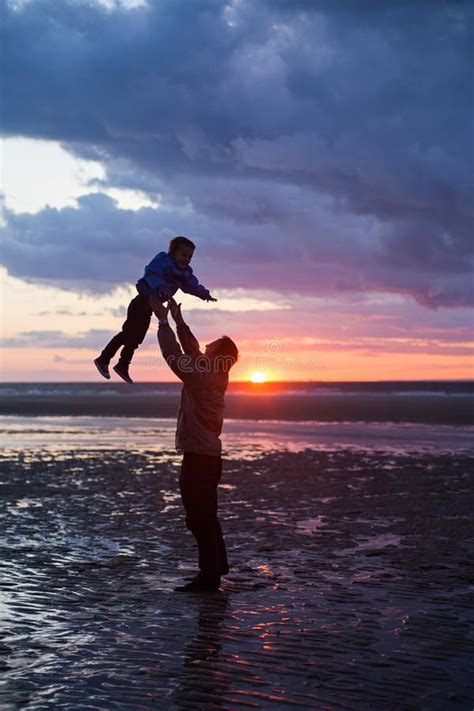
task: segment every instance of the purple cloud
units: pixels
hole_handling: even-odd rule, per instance
[[[103,186],[137,188],[162,198],[163,209],[120,210],[105,196],[83,196],[77,209],[43,210],[35,216],[7,214],[2,261],[13,275],[76,289],[105,291],[141,276],[143,265],[176,233],[188,234],[199,242],[199,277],[212,288],[229,287],[265,288],[298,294],[346,294],[371,291],[408,295],[429,308],[472,305],[471,191],[472,149],[469,118],[472,114],[468,9],[459,2],[398,4],[287,1],[230,3],[160,0],[139,8],[107,10],[97,3],[46,1],[4,6],[0,10],[5,63],[3,133],[58,140],[75,155],[103,160],[108,174]]]

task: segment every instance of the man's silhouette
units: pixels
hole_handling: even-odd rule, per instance
[[[158,339],[162,354],[169,367],[183,382],[176,434],[176,449],[183,454],[179,484],[186,517],[186,524],[196,538],[199,554],[199,572],[191,582],[175,589],[183,591],[216,590],[220,584],[220,576],[229,572],[225,543],[217,513],[218,505],[217,488],[222,472],[221,443],[220,438],[223,422],[224,396],[228,383],[228,372],[238,359],[237,345],[226,335],[206,345],[204,353],[200,351],[199,344],[182,317],[180,306],[172,298],[166,307],[156,298],[151,297],[150,304],[159,320]],[[175,320],[182,351],[168,322],[168,309]]]

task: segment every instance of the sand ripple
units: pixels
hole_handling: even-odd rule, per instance
[[[248,462],[228,461],[220,494],[222,523],[227,539],[232,570],[219,593],[184,596],[171,592],[174,586],[194,570],[195,552],[191,536],[185,529],[177,490],[178,458],[170,452],[68,451],[53,453],[47,449],[5,454],[1,463],[2,583],[3,588],[0,698],[4,709],[332,709],[471,709],[474,692],[472,621],[474,579],[471,565],[474,531],[471,463],[466,454],[402,454],[367,450],[274,452]]]

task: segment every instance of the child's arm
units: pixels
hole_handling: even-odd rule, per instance
[[[207,301],[212,301],[214,302],[218,300],[212,297],[209,291],[206,287],[199,283],[198,279],[192,273],[186,283],[180,286],[181,290],[186,293],[196,296],[201,299]]]

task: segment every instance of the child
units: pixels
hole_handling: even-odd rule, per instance
[[[207,301],[217,301],[204,286],[200,284],[189,266],[195,247],[192,241],[182,236],[177,236],[170,241],[168,253],[161,252],[146,266],[144,275],[136,284],[138,295],[133,298],[128,307],[126,320],[122,326],[122,331],[114,337],[94,361],[99,373],[108,380],[110,376],[108,367],[111,360],[121,346],[123,346],[118,363],[112,368],[122,379],[129,383],[133,383],[128,371],[134,352],[143,341],[149,327],[152,313],[149,301],[150,296],[157,296],[162,303],[172,298],[178,289]]]

